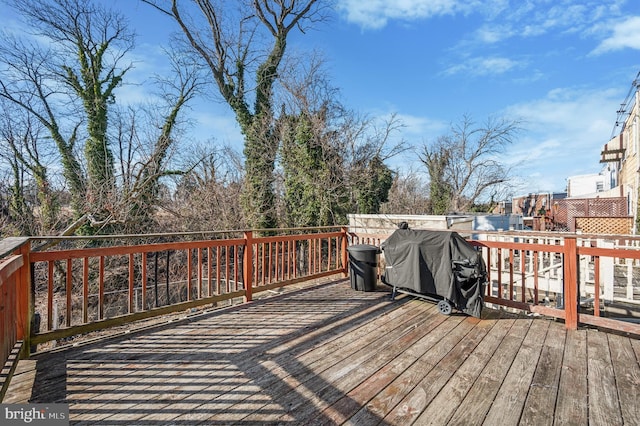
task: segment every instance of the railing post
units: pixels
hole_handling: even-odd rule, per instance
[[[564,240],[564,273],[563,277],[564,285],[564,298],[565,320],[565,328],[572,330],[576,330],[578,326],[578,288],[579,284],[578,269],[577,241],[575,237],[566,237]]]
[[[348,244],[348,227],[341,227],[341,231],[343,234],[341,248],[341,253],[343,273],[343,277],[347,278],[348,274],[348,254],[347,250]]]
[[[28,354],[30,343],[31,318],[33,314],[32,309],[32,292],[29,255],[30,251],[30,243],[28,242],[21,246],[18,253],[23,256],[23,264],[18,273],[18,283],[19,281],[18,291],[17,334],[17,338],[25,343],[24,347]]]
[[[245,290],[245,302],[248,302],[252,300],[253,272],[253,235],[252,231],[244,231],[244,238],[243,263],[243,279]]]
[[[606,303],[613,302],[614,296],[614,272],[615,274],[614,258],[609,256],[600,257],[600,283],[603,288],[603,298]],[[615,245],[613,241],[609,241],[598,239],[598,247],[603,248],[615,249]]]
[[[16,270],[14,275],[15,289],[15,304],[11,309],[15,314],[15,338],[23,343],[21,357],[29,356],[30,350],[31,322],[34,317],[34,299],[31,276],[30,251],[30,242],[28,238],[24,237],[17,238],[8,238],[2,241],[2,252],[0,256],[4,256],[10,253],[20,256],[22,259],[21,266]]]

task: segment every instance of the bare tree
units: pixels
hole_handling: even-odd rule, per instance
[[[396,174],[388,196],[388,202],[384,203],[381,208],[381,213],[388,214],[409,214],[414,215],[425,214],[430,211],[430,201],[428,195],[429,191],[428,184],[422,180],[419,174],[414,171],[410,170],[405,172]]]
[[[342,124],[337,133],[339,137],[338,145],[344,147],[343,154],[346,177],[345,185],[349,190],[351,202],[350,212],[370,214],[379,212],[382,204],[388,200],[388,193],[392,186],[395,173],[386,165],[387,161],[407,150],[407,146],[404,140],[395,140],[394,137],[404,126],[395,113],[379,120],[352,112],[345,114]]]
[[[49,168],[48,163],[53,162],[56,158],[47,148],[46,144],[40,144],[42,127],[33,116],[0,97],[0,164],[4,163],[10,167],[13,177],[9,192],[8,214],[17,225],[21,235],[33,235],[37,233],[46,235],[51,232],[54,228],[60,206],[49,179]],[[32,201],[27,193],[27,189],[32,186],[35,190],[35,197]]]
[[[242,229],[247,227],[240,202],[243,174],[241,155],[230,147],[214,148],[209,144],[195,144],[183,160],[185,164],[182,169],[189,169],[186,173],[176,177],[176,191],[172,200],[165,200],[161,207],[165,213],[165,222],[168,227],[177,231],[193,230],[232,229]]]
[[[304,32],[307,26],[323,18],[323,8],[320,0],[242,0],[238,2],[220,2],[209,0],[199,0],[195,2],[198,7],[197,17],[189,14],[187,3],[176,0],[141,0],[171,17],[179,26],[187,41],[208,67],[221,96],[233,111],[245,138],[244,152],[246,172],[245,177],[245,187],[242,198],[246,216],[252,227],[269,228],[276,225],[274,182],[274,170],[279,141],[275,126],[275,115],[273,107],[274,87],[291,32],[296,29]]]
[[[489,117],[483,126],[477,126],[470,117],[465,115],[459,123],[452,125],[450,134],[439,138],[435,143],[425,143],[419,155],[421,162],[426,166],[431,180],[430,191],[433,213],[438,214],[449,212],[464,212],[484,197],[494,197],[512,177],[514,171],[499,159],[507,147],[513,142],[521,129],[519,120],[510,120],[504,117],[499,118]]]
[[[58,87],[51,87],[50,83],[54,81],[54,76],[49,68],[51,53],[46,52],[7,36],[0,45],[0,61],[3,66],[0,81],[0,96],[21,108],[38,120],[49,133],[50,138],[54,141],[59,152],[63,173],[73,196],[72,205],[74,209],[79,212],[83,210],[86,184],[81,164],[75,154],[77,138],[77,132],[81,122],[66,116],[59,117],[56,113],[55,100],[61,97]],[[72,121],[68,135],[59,121]]]

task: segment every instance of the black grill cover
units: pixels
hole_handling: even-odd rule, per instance
[[[384,280],[388,285],[420,294],[436,296],[447,299],[459,310],[476,317],[480,317],[483,306],[483,295],[486,278],[486,269],[485,264],[479,252],[455,231],[437,231],[398,229],[386,240],[381,245],[386,265]]]

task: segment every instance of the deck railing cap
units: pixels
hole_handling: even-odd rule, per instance
[[[8,237],[0,240],[0,259],[12,253],[17,249],[28,243],[30,239],[29,237]]]

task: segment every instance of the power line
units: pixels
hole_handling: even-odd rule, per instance
[[[617,115],[615,123],[611,133],[610,140],[624,129],[624,125],[627,119],[631,112],[633,103],[635,102],[635,94],[640,86],[640,71],[639,71],[632,83],[630,88],[625,99],[618,110],[616,111]],[[619,132],[616,131],[621,125],[622,127]]]

